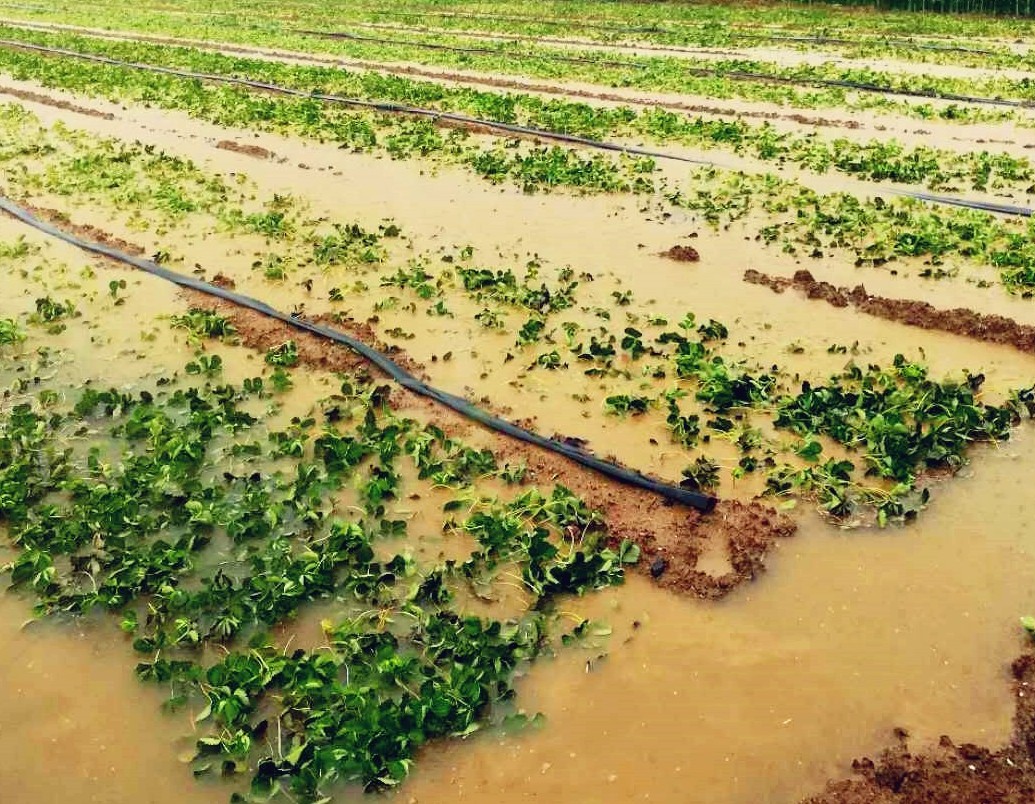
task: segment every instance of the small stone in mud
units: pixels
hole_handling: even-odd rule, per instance
[[[660,253],[661,256],[680,262],[697,262],[700,258],[698,251],[690,246],[676,245],[665,251]]]
[[[657,579],[664,573],[667,567],[667,562],[665,558],[658,556],[652,562],[650,566],[650,573],[653,578]]]

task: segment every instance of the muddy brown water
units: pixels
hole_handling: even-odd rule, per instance
[[[793,802],[848,772],[851,758],[879,751],[901,727],[919,749],[946,735],[991,746],[1006,740],[1013,710],[1006,667],[1025,645],[1016,618],[1035,611],[1035,538],[1029,525],[1030,476],[1035,469],[1035,429],[1025,427],[1007,444],[979,449],[961,476],[939,485],[933,503],[916,524],[902,529],[841,531],[802,510],[798,535],[779,543],[764,577],[718,604],[679,597],[635,576],[622,588],[568,602],[567,610],[611,625],[610,642],[592,649],[573,648],[535,666],[518,686],[522,707],[547,716],[544,729],[512,736],[494,732],[427,746],[397,801],[530,801]],[[553,265],[608,272],[673,318],[688,308],[736,324],[753,359],[834,369],[843,361],[816,344],[855,338],[882,361],[898,349],[924,349],[935,372],[967,367],[988,370],[994,391],[1035,377],[1035,361],[1004,349],[881,322],[742,285],[740,276],[751,265],[789,275],[797,261],[685,218],[648,222],[632,203],[610,199],[531,196],[478,183],[449,169],[422,176],[421,167],[266,135],[240,139],[278,155],[265,161],[216,148],[228,131],[177,116],[92,102],[86,104],[120,116],[110,121],[51,108],[46,114],[102,133],[141,138],[226,171],[245,171],[264,192],[292,192],[341,219],[396,218],[419,249],[472,242],[484,255],[519,265],[535,250]],[[135,681],[133,653],[113,621],[55,622],[23,627],[30,604],[6,593],[0,603],[0,800],[20,804],[225,802],[227,788],[197,783],[179,758],[192,742],[188,714],[162,715],[160,691]],[[74,329],[57,340],[82,358],[64,363],[69,382],[100,375],[115,385],[181,365],[191,353],[169,336],[143,341],[157,314],[180,311],[184,303],[168,287],[129,274],[128,303],[116,312],[105,299],[108,274],[86,281],[78,273],[89,261],[68,247],[51,246],[49,254],[68,267],[57,282],[64,295],[81,295],[91,332],[107,349],[93,351]],[[822,278],[844,285],[865,279],[868,289],[1035,320],[1031,303],[960,282],[928,283],[916,277],[855,269],[844,259],[823,260]],[[537,379],[507,401],[550,431],[581,429],[634,463],[655,469],[647,424],[610,443],[611,421],[556,402],[557,379]],[[499,393],[501,379],[480,377],[499,357],[488,347],[481,358],[434,364],[435,380],[447,387]],[[471,336],[460,324],[427,324],[427,341],[405,347],[424,363],[433,351]],[[192,236],[176,240],[184,255],[233,269],[227,244]],[[30,311],[37,290],[5,275],[0,316]],[[155,245],[103,209],[72,212],[149,246]],[[702,261],[689,265],[660,259],[658,252],[678,242],[692,242]],[[314,400],[333,386],[328,376],[310,372],[296,393]],[[252,286],[243,289],[288,307],[297,289]],[[228,358],[228,372],[254,370],[261,357]],[[0,240],[26,231],[2,220]],[[796,338],[810,346],[800,356],[786,353]]]
[[[956,499],[934,506],[919,524],[901,531],[843,534],[816,520],[806,519],[798,536],[784,544],[766,579],[721,604],[681,599],[634,578],[623,588],[570,603],[571,611],[611,624],[615,631],[606,649],[572,649],[534,668],[518,689],[525,710],[545,713],[548,723],[538,732],[508,737],[495,733],[428,746],[397,800],[427,802],[454,800],[519,802],[555,798],[566,801],[789,802],[819,789],[826,778],[843,774],[852,758],[891,743],[893,728],[905,728],[918,747],[945,733],[990,745],[1007,737],[1012,709],[1005,666],[1022,647],[1015,617],[1035,608],[1035,541],[1026,523],[1026,477],[1035,467],[1030,435],[1013,449],[980,457],[971,476],[954,482]],[[21,630],[26,603],[6,595],[0,602],[0,750],[6,758],[0,769],[5,801],[46,804],[68,801],[180,803],[225,800],[226,790],[196,784],[176,757],[189,743],[191,728],[185,716],[162,716],[158,693],[133,679],[131,650],[113,623],[53,624]]]
[[[895,728],[905,729],[919,748],[948,732],[956,739],[995,745],[1008,735],[1012,708],[1005,667],[1023,645],[1016,618],[1035,609],[1035,543],[1027,519],[1028,478],[1035,469],[1035,433],[1026,428],[1009,444],[982,450],[917,524],[901,530],[840,532],[812,515],[802,516],[800,534],[780,544],[766,577],[719,604],[681,598],[634,577],[624,587],[564,604],[571,617],[590,617],[614,628],[609,642],[590,648],[573,648],[535,666],[519,686],[521,705],[548,718],[542,730],[512,736],[489,732],[468,740],[431,744],[396,797],[400,802],[498,799],[508,803],[555,798],[567,801],[790,802],[820,789],[826,778],[843,774],[852,758],[889,744]],[[5,802],[49,804],[70,801],[170,804],[225,801],[227,787],[195,782],[181,759],[194,739],[189,713],[161,714],[161,691],[135,681],[132,650],[111,619],[26,624],[30,604],[11,593],[0,596],[0,779]],[[126,383],[143,369],[167,370],[190,353],[169,339],[149,350],[132,326],[113,326],[102,292],[107,275],[78,279],[83,257],[66,246],[47,246],[47,253],[66,268],[47,287],[81,291],[86,319],[108,350],[101,352],[70,336],[58,339],[77,356],[75,377],[103,374],[114,384]],[[141,327],[159,311],[176,311],[178,303],[166,287],[138,278],[122,314]],[[7,296],[0,312],[6,315],[30,308],[35,286]],[[327,392],[328,384],[313,372],[297,392],[304,400]],[[22,229],[3,220],[0,235],[7,239]],[[160,354],[169,365],[158,367],[148,355]]]

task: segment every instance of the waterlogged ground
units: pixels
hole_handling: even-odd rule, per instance
[[[563,484],[603,514],[605,543],[626,558],[573,595],[530,585],[520,552],[483,577],[452,578],[454,612],[502,621],[543,613],[551,651],[519,664],[512,700],[494,702],[484,729],[420,746],[392,800],[798,802],[851,773],[853,760],[903,743],[925,753],[942,737],[996,749],[1014,737],[1015,692],[1008,666],[1031,642],[1017,621],[1035,610],[1035,545],[1027,510],[1035,442],[1023,391],[1035,382],[1035,343],[1014,335],[1035,324],[1032,231],[1025,220],[892,202],[892,191],[927,187],[929,167],[913,182],[875,182],[852,164],[827,171],[768,156],[664,140],[653,145],[744,173],[692,174],[680,164],[644,169],[652,188],[627,184],[631,164],[607,161],[535,175],[536,144],[458,130],[432,148],[430,132],[356,114],[377,142],[345,147],[344,115],[328,128],[317,112],[292,118],[276,97],[259,113],[228,93],[218,116],[197,95],[134,91],[118,68],[90,83],[84,67],[38,74],[7,61],[0,68],[2,193],[57,225],[381,344],[418,376],[545,435],[571,436],[600,456],[717,494],[724,500],[708,518],[671,506],[489,433],[416,397],[394,392],[391,410],[495,456],[498,466],[421,478],[413,463],[399,463],[398,492],[376,516],[360,478],[326,493],[321,505],[338,516],[401,520],[407,533],[373,540],[377,560],[407,555],[406,584],[444,562],[467,560],[476,540],[443,524],[477,509],[477,499]],[[256,749],[220,767],[195,759],[197,740],[221,734],[204,685],[173,707],[162,705],[180,687],[139,681],[133,668],[165,654],[137,649],[122,610],[33,619],[33,584],[3,573],[0,588],[0,796],[8,802],[216,802],[244,793],[263,753],[291,778],[291,717],[254,730]],[[57,410],[88,387],[138,390],[263,378],[266,386],[248,408],[305,445],[303,418],[323,415],[341,387],[368,372],[355,357],[220,303],[237,342],[191,336],[170,318],[213,302],[76,250],[4,217],[0,222],[1,318],[13,322],[0,349],[0,417],[37,395]],[[390,75],[586,103],[586,110],[632,105],[771,125],[789,135],[861,144],[887,139],[940,149],[946,164],[963,165],[977,147],[1010,157],[1011,176],[978,188],[963,180],[944,191],[964,198],[1030,204],[1028,113],[920,113],[909,102],[875,106],[733,93],[609,86],[605,74],[551,75],[537,63],[454,62],[432,50],[385,50],[299,37],[291,26],[329,24],[322,7],[255,8],[256,26],[227,25],[222,8],[168,3],[114,17],[108,3],[40,10],[4,5],[3,13],[24,22],[109,28],[114,38],[190,36],[214,50],[296,66],[339,60]],[[876,70],[964,83],[1019,76],[1026,66],[994,22],[964,33],[997,49],[989,63],[882,44],[805,51],[789,43],[735,39],[751,22],[729,9],[730,35],[695,33],[679,9],[680,35],[600,36],[597,56],[664,54],[657,48],[713,48],[781,70],[808,65],[839,71],[863,61]],[[913,461],[886,444],[917,442],[922,430],[869,431],[859,444],[830,422],[796,430],[780,417],[809,408],[808,388],[854,389],[862,374],[909,392],[868,414],[925,410],[933,394],[951,394],[943,444]],[[333,654],[328,628],[359,611],[351,589],[305,599],[267,626],[276,650]],[[977,326],[962,334],[956,316],[885,315],[877,308],[744,282],[749,268],[785,282],[805,268],[814,280],[895,300],[978,313]],[[565,33],[542,22],[428,19],[478,39]],[[339,21],[369,32],[384,24],[408,26],[406,38],[430,35],[378,10],[357,6]],[[401,633],[402,610],[376,599],[363,620],[378,633]],[[167,653],[211,663],[242,648],[240,637]],[[477,154],[528,156],[524,174],[471,170]],[[594,11],[608,25],[659,22],[625,6]],[[561,522],[552,538],[570,556],[585,524]],[[232,567],[240,558],[220,529],[209,557]],[[855,19],[859,33],[900,32],[893,18]],[[329,783],[322,792],[347,802],[364,798],[359,784]],[[581,53],[597,36],[582,29],[552,48]],[[302,445],[259,467],[272,473],[313,449]],[[101,574],[92,569],[66,580],[82,596]],[[775,19],[795,34],[830,18]],[[821,215],[799,200],[804,189],[825,195]],[[828,199],[840,191],[864,205],[847,213]],[[883,458],[892,466],[882,478],[862,472]],[[960,36],[960,30],[928,23],[927,35]],[[520,730],[501,720],[544,715]],[[5,538],[0,563],[20,554]],[[959,231],[977,234],[937,251]],[[60,600],[35,583],[52,609]],[[395,699],[415,694],[404,679]]]

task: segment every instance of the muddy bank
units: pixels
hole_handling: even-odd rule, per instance
[[[1035,800],[1035,655],[1026,654],[1012,663],[1013,691],[1016,702],[1013,738],[1007,745],[995,751],[970,743],[955,744],[948,736],[943,736],[938,745],[929,752],[915,755],[909,752],[904,731],[899,733],[901,744],[886,750],[875,759],[865,758],[853,762],[854,778],[830,783],[823,794],[805,800],[803,804],[969,804],[1027,804]]]
[[[808,299],[824,301],[833,306],[843,308],[850,306],[872,316],[924,329],[941,331],[990,343],[1010,346],[1022,352],[1035,353],[1035,326],[1022,324],[1004,316],[978,313],[967,308],[939,309],[926,302],[914,300],[896,299],[869,294],[861,284],[851,289],[816,280],[808,270],[799,270],[791,277],[772,276],[749,268],[743,278],[745,282],[765,286],[777,293],[782,293],[789,288],[802,292]]]

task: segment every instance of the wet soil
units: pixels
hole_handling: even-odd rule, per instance
[[[260,159],[268,159],[275,156],[271,151],[260,146],[248,144],[243,144],[233,140],[222,140],[217,143],[215,147],[221,150],[225,150],[240,153]]]
[[[1025,654],[1012,663],[1012,689],[1016,704],[1013,738],[1007,745],[994,751],[971,743],[956,744],[949,736],[943,736],[936,747],[925,753],[913,754],[908,749],[906,732],[900,730],[901,744],[883,751],[876,759],[864,758],[853,762],[854,778],[830,783],[823,794],[806,799],[803,804],[1025,804],[1035,800],[1035,655]]]
[[[35,216],[62,228],[80,237],[123,252],[130,255],[139,257],[146,255],[146,250],[138,245],[112,235],[102,229],[91,224],[73,223],[66,214],[58,210],[22,203],[21,205]]]
[[[680,262],[697,262],[701,259],[698,251],[692,247],[683,245],[675,245],[669,249],[660,253],[660,256]]]
[[[103,112],[63,100],[54,98],[45,94],[8,87],[0,87],[0,94],[19,99],[41,104],[83,115],[109,120],[115,120],[115,114],[108,112]]]
[[[844,308],[851,306],[869,315],[928,330],[937,330],[985,342],[1010,346],[1022,352],[1035,353],[1035,326],[1019,323],[1005,316],[979,313],[966,308],[940,309],[924,301],[891,298],[869,294],[861,283],[851,289],[816,280],[808,270],[798,270],[791,278],[773,276],[750,268],[743,276],[745,282],[765,286],[777,293],[782,293],[789,288],[802,292],[808,299],[824,301],[835,307]]]

